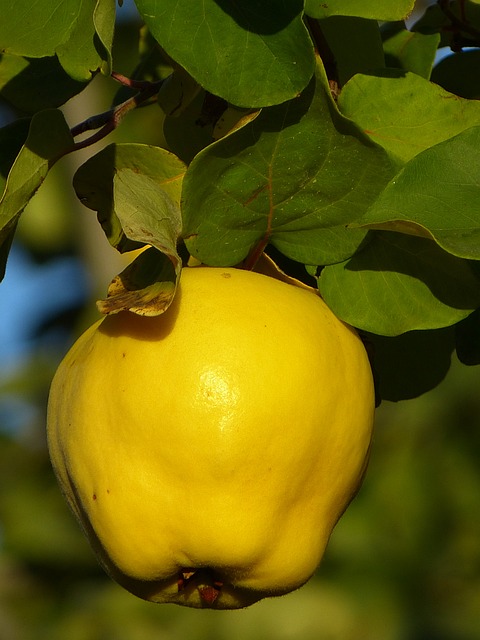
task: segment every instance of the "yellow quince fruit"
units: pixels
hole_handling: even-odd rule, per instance
[[[321,559],[333,528],[359,487],[366,467],[373,425],[374,395],[371,371],[363,344],[354,330],[339,321],[315,292],[257,273],[230,268],[184,268],[174,302],[162,316],[146,318],[126,312],[106,317],[81,335],[59,367],[52,384],[48,413],[48,439],[52,463],[64,493],[106,571],[123,587],[145,600],[224,609],[245,607],[265,597],[282,595],[300,587],[312,576]]]

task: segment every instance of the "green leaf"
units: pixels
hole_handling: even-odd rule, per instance
[[[269,242],[293,260],[311,264],[324,264],[344,259],[357,249],[366,234],[345,228],[349,223],[362,216],[392,175],[390,164],[383,151],[373,144],[335,110],[323,77],[319,77],[296,99],[278,106],[264,109],[253,121],[205,149],[196,156],[186,173],[183,189],[183,235],[192,254],[207,264],[224,266],[240,263],[256,246]]]
[[[414,73],[428,80],[431,74],[440,40],[440,34],[429,34],[415,33],[403,28],[396,28],[386,32],[384,36],[384,49],[386,66]]]
[[[480,281],[467,261],[446,253],[431,240],[397,233],[377,231],[372,233],[370,242],[359,252],[345,262],[324,268],[319,279],[319,288],[322,296],[337,316],[352,325],[375,334],[393,336],[418,329],[435,329],[453,325],[467,316],[480,305]]]
[[[455,329],[450,327],[434,330],[413,331],[394,337],[388,337],[371,334],[364,336],[372,354],[373,369],[376,381],[377,392],[381,399],[395,402],[417,397],[435,387],[444,379],[450,368],[452,353],[455,347]]]
[[[110,243],[120,251],[129,251],[139,244],[127,239],[118,216],[114,190],[114,177],[118,171],[129,169],[155,182],[170,199],[175,206],[179,207],[182,180],[185,172],[185,165],[175,155],[161,148],[147,145],[125,143],[127,144],[111,144],[91,158],[78,169],[73,180],[73,185],[80,200],[89,208],[98,212],[98,217]]]
[[[11,223],[13,224],[7,226],[0,229],[0,282],[2,281],[5,275],[7,262],[12,243],[15,235],[16,229],[16,223]]]
[[[12,234],[20,215],[31,198],[43,182],[50,168],[59,158],[70,150],[74,142],[67,125],[61,112],[57,110],[47,110],[38,113],[31,120],[28,135],[9,171],[0,202],[0,242],[5,245],[2,254],[3,259],[12,239]],[[8,138],[9,134],[16,134],[7,151],[7,157],[19,142],[19,136],[24,130],[25,125],[23,121],[4,132],[3,138]]]
[[[195,80],[181,67],[177,67],[162,85],[157,97],[158,103],[160,107],[167,116],[178,117],[192,102],[202,89]]]
[[[203,123],[201,119],[205,104],[206,96],[212,96],[202,91],[195,98],[178,116],[167,116],[164,121],[163,127],[163,131],[168,148],[186,164],[190,164],[197,153],[207,146],[214,142],[213,133],[213,122],[207,122]]]
[[[319,21],[319,26],[335,61],[336,77],[342,87],[353,75],[383,68],[385,63],[379,26],[377,21],[345,16],[333,16]]]
[[[0,129],[0,201],[5,189],[9,172],[27,137],[30,124],[30,120],[26,119],[20,119]],[[17,217],[14,216],[10,221],[4,222],[0,228],[0,282],[3,280],[5,273],[8,257],[17,227]]]
[[[29,114],[48,108],[61,106],[72,97],[82,91],[86,84],[72,79],[64,70],[59,63],[57,57],[49,57],[37,59],[33,58],[29,59],[14,55],[4,54],[0,58],[0,95],[13,106],[23,112]]]
[[[428,149],[411,160],[390,183],[362,219],[355,222],[353,226],[366,226],[370,228],[405,231],[422,235],[429,235],[446,251],[460,257],[480,261],[480,125]]]
[[[116,5],[115,0],[97,0],[93,15],[93,21],[95,29],[94,42],[102,60],[100,67],[100,71],[105,75],[109,75],[112,70],[112,49],[115,29]],[[96,43],[96,37],[98,37],[98,43]]]
[[[94,72],[100,69],[105,73],[109,72],[115,15],[115,0],[50,0],[46,2],[31,2],[27,0],[16,0],[14,9],[3,13],[0,23],[0,50],[5,53],[32,58],[50,57],[57,55],[62,66],[71,77],[80,82],[89,80]]]
[[[131,240],[154,247],[169,257],[176,264],[182,264],[175,247],[181,231],[181,221],[180,208],[167,193],[158,182],[147,175],[140,173],[129,168],[118,168],[113,179],[114,186],[113,190],[116,214],[119,219],[125,234]]]
[[[382,2],[373,2],[370,0],[330,0],[326,2],[323,0],[306,0],[305,5],[305,13],[310,16],[316,18],[323,18],[334,15],[353,16],[382,21],[393,21],[402,20],[408,17],[414,7],[415,0],[382,0]]]
[[[357,75],[347,83],[340,94],[338,102],[341,112],[356,123],[370,138],[383,147],[394,161],[401,165],[426,149],[480,123],[480,102],[461,99],[415,74],[389,70],[380,76]]]
[[[152,33],[166,52],[208,91],[223,98],[234,105],[246,107],[258,107],[278,104],[292,98],[305,88],[314,71],[313,45],[302,19],[303,0],[292,0],[280,3],[276,0],[244,0],[240,3],[234,3],[223,0],[205,0],[199,3],[186,0],[136,0],[138,9]]]

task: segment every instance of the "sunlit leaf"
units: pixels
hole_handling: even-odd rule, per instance
[[[205,0],[201,3],[188,0],[136,0],[137,7],[149,28],[164,50],[207,90],[238,106],[249,107],[258,107],[280,103],[292,98],[305,88],[314,71],[313,45],[302,19],[303,0],[292,0],[280,3],[275,0],[244,0],[240,3],[234,3],[223,0]]]
[[[394,70],[389,70],[380,75],[357,75],[346,84],[339,97],[339,107],[344,114],[353,120],[377,143],[384,147],[391,157],[401,164],[405,163],[420,152],[459,133],[467,128],[480,124],[480,103],[476,101],[466,100],[454,95],[413,73],[405,73]]]
[[[115,0],[54,0],[47,2],[30,2],[26,0],[16,0],[14,9],[3,11],[0,23],[0,50],[6,53],[33,58],[51,57],[57,54],[63,68],[73,78],[78,81],[88,81],[94,72],[99,69],[108,73],[110,64],[110,56],[115,16]]]
[[[480,261],[480,125],[467,130],[456,136],[430,148],[413,158],[389,184],[363,218],[353,225],[365,225],[371,228],[406,231],[430,236],[445,250],[459,257]]]
[[[468,263],[443,251],[431,240],[397,233],[374,231],[370,242],[359,252],[345,262],[325,267],[322,272],[319,281],[320,292],[334,312],[346,322],[369,332],[381,335],[392,336],[419,329],[435,329],[452,325],[466,317],[480,305],[480,281]]]
[[[373,2],[370,0],[330,0],[326,2],[323,0],[306,0],[305,5],[305,12],[310,16],[317,18],[322,18],[334,15],[354,16],[358,17],[384,21],[395,21],[405,19],[413,9],[416,0],[382,0],[382,2]]]

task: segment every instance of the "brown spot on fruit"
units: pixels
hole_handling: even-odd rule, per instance
[[[208,605],[212,605],[217,599],[220,593],[220,589],[213,585],[205,585],[197,587],[197,588],[201,598],[203,602],[204,602]]]

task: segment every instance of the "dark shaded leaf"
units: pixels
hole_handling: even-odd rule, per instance
[[[413,331],[394,337],[388,337],[370,334],[365,335],[367,343],[371,346],[372,360],[378,395],[382,400],[399,401],[414,398],[436,387],[445,377],[450,367],[452,353],[455,347],[455,329],[450,327],[435,330]]]
[[[480,97],[480,74],[477,72],[480,67],[480,49],[462,51],[445,57],[434,67],[431,78],[432,82],[436,83],[448,91],[466,99],[478,100]]]
[[[480,30],[480,4],[475,0],[455,0],[452,2],[448,2],[448,10],[454,17],[456,24],[453,24],[450,18],[437,3],[429,7],[418,21],[411,27],[413,31],[428,34],[437,33],[441,34],[440,47],[454,46],[458,41],[458,37],[469,39],[473,37],[470,31],[471,28]],[[462,30],[461,25],[462,23],[466,25],[466,30]],[[467,42],[463,42],[463,46],[467,46]]]
[[[385,63],[379,26],[377,21],[346,16],[332,16],[319,21],[319,26],[329,48],[335,60],[336,77],[342,87],[353,75],[383,68]]]
[[[50,57],[37,59],[33,58],[29,59],[13,55],[3,54],[0,58],[0,95],[14,107],[25,113],[32,113],[52,107],[58,107],[62,105],[73,96],[81,92],[86,85],[86,82],[80,82],[73,79],[66,73],[59,63],[57,57]]]
[[[480,309],[476,309],[473,313],[456,325],[456,349],[459,360],[466,365],[480,365]]]

